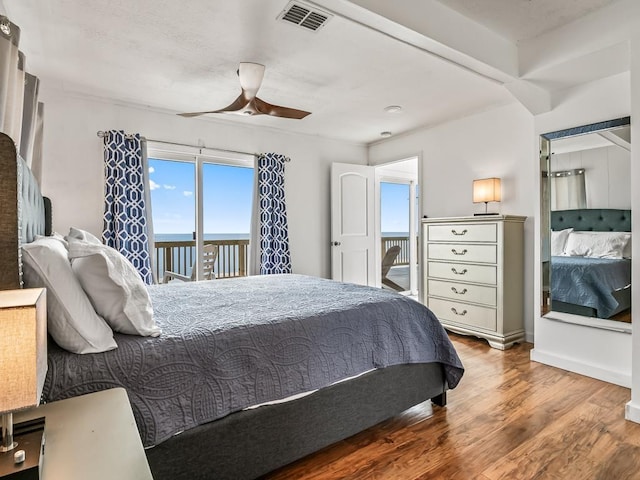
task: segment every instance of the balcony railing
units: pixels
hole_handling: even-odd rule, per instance
[[[381,251],[382,257],[388,249],[393,246],[400,246],[401,249],[392,266],[405,265],[409,265],[409,237],[381,237]]]
[[[196,259],[196,252],[195,241],[157,241],[155,245],[154,253],[156,277],[160,283],[164,276],[164,272],[168,270],[184,275],[190,275]],[[234,239],[230,240],[205,240],[204,244],[218,245],[218,251],[214,271],[218,278],[229,278],[246,276],[249,240],[243,239]]]

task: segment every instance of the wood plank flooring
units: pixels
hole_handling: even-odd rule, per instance
[[[529,361],[530,344],[522,344],[504,352],[490,348],[484,340],[450,334],[466,369],[465,375],[457,389],[449,392],[447,408],[441,408],[425,402],[394,418],[268,475],[263,480],[289,480],[298,479],[321,480],[347,479],[352,480],[422,480],[433,479],[496,480],[500,479],[605,480],[640,479],[640,425],[624,420],[624,407],[631,394],[627,389]]]

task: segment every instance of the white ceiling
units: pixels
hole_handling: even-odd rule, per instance
[[[573,21],[601,8],[613,3],[618,0],[437,0],[441,3],[472,19],[508,39],[515,42],[533,38]]]
[[[258,96],[267,102],[313,112],[302,121],[261,116],[252,117],[216,116],[220,119],[367,144],[378,141],[383,130],[397,134],[515,101],[504,86],[361,23],[336,14],[320,31],[312,32],[275,20],[287,4],[288,0],[191,0],[184,2],[169,0],[0,0],[9,18],[21,28],[20,48],[27,55],[27,70],[39,76],[46,86],[175,113],[218,109],[229,105],[240,92],[236,71],[241,60],[266,64],[265,76]],[[478,22],[485,23],[503,35],[518,38],[521,30],[529,35],[558,22],[566,22],[613,0],[440,0]],[[402,105],[401,113],[384,113],[385,106]],[[323,4],[334,3],[350,4],[343,0],[323,0]],[[547,18],[551,11],[557,14],[552,21]]]

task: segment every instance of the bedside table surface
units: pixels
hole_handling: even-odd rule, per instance
[[[126,392],[122,387],[99,392],[54,402],[14,414],[14,422],[18,423],[33,418],[45,416],[45,452],[43,463],[42,480],[57,479],[128,480],[153,480]]]

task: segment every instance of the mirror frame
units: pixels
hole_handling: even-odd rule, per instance
[[[551,302],[551,291],[545,291],[545,286],[550,285],[551,270],[549,265],[545,265],[543,251],[550,251],[551,223],[551,188],[545,188],[545,178],[551,170],[551,141],[563,138],[579,136],[618,128],[630,125],[632,119],[628,116],[620,118],[557,131],[541,134],[539,147],[540,163],[540,269],[540,286],[541,298],[539,299],[541,308],[540,315],[551,319],[608,329],[620,331],[630,332],[630,325],[616,328],[610,324],[619,323],[611,320],[587,317],[559,312],[555,312],[550,308]]]

